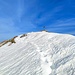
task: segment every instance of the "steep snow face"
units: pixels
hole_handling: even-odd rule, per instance
[[[22,35],[19,36],[15,38],[15,42],[17,43],[12,43],[9,47],[10,42],[1,47],[0,48],[0,75],[75,75],[75,36],[70,35],[66,34],[61,34],[45,32],[44,31],[42,32],[36,32],[28,33],[27,36],[25,36],[21,38]]]

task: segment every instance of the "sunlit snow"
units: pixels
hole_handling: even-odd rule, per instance
[[[70,35],[66,34],[64,34],[52,33],[43,31],[41,32],[35,32],[27,33],[27,36],[21,38],[19,37],[23,35],[21,35],[15,38],[16,43],[12,43],[9,47],[10,42],[1,47],[0,48],[0,75],[75,75],[75,36]]]

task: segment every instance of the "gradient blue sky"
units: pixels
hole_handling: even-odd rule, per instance
[[[75,35],[75,0],[0,0],[0,41],[2,41],[6,39],[8,39],[16,35],[17,35],[29,32],[35,31],[39,31],[43,29],[43,28],[41,27],[46,26],[46,29],[51,32],[66,33]]]

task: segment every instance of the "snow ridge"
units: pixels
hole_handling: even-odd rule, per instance
[[[0,48],[0,75],[75,75],[75,36],[70,35],[66,34],[62,34],[54,33],[44,32],[45,31],[41,32],[35,32],[29,33],[24,36],[21,38],[20,38],[22,35],[19,36],[14,39],[16,43],[12,43],[9,47],[10,42],[9,42],[1,47]]]

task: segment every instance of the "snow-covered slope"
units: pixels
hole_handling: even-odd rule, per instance
[[[70,35],[66,34],[48,33],[50,32],[41,31],[43,32],[37,32],[27,33],[29,34],[22,36],[24,35],[21,35],[17,37],[14,39],[16,43],[13,43],[9,42],[1,47],[0,48],[0,75],[75,75],[75,36]]]

